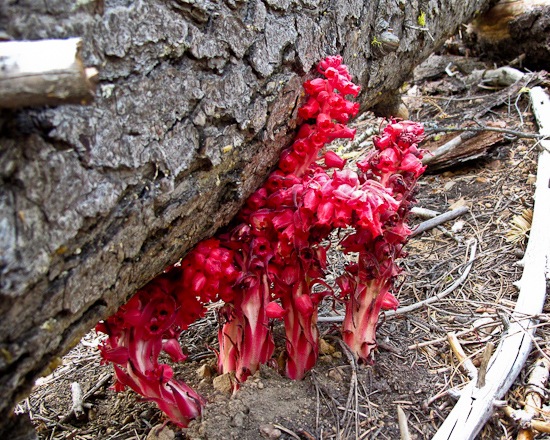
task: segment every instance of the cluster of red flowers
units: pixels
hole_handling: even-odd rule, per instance
[[[304,121],[293,144],[281,157],[278,168],[249,199],[233,223],[216,238],[203,241],[177,265],[150,283],[112,317],[98,325],[99,330],[110,335],[101,349],[105,359],[114,363],[119,387],[125,385],[156,401],[174,422],[183,425],[200,413],[202,399],[186,385],[173,379],[171,367],[157,361],[162,349],[176,361],[185,360],[176,338],[188,325],[204,313],[204,305],[211,301],[224,300],[220,316],[218,366],[220,373],[234,372],[236,387],[271,358],[275,349],[269,320],[283,319],[286,333],[286,376],[299,380],[315,365],[318,355],[317,307],[324,296],[331,295],[347,303],[342,337],[360,360],[367,362],[375,343],[375,332],[380,308],[397,308],[397,301],[390,292],[393,280],[398,271],[395,260],[403,255],[402,248],[410,232],[405,223],[412,200],[412,188],[423,170],[418,144],[424,132],[417,123],[392,121],[374,141],[376,149],[358,164],[359,172],[344,168],[346,161],[332,151],[322,152],[323,146],[337,138],[354,138],[355,131],[345,125],[359,110],[358,104],[347,100],[346,95],[357,96],[360,88],[353,84],[341,57],[327,57],[317,68],[324,77],[305,82],[304,86],[309,98],[298,114]],[[337,281],[340,290],[335,294],[325,281],[329,235],[335,230],[354,230],[339,242],[345,252],[359,253],[357,261],[348,265]]]
[[[176,267],[161,275],[135,294],[129,302],[120,308],[116,314],[96,326],[96,330],[109,335],[100,348],[104,360],[113,363],[116,377],[115,390],[120,391],[127,386],[139,394],[153,401],[175,422],[184,425],[200,414],[204,401],[196,392],[184,383],[173,378],[173,372],[171,366],[157,361],[162,350],[169,355],[174,362],[180,362],[186,359],[178,340],[180,333],[192,322],[200,317],[204,308],[195,296],[182,294],[183,277],[181,267]]]
[[[114,388],[121,391],[127,386],[156,403],[174,422],[184,425],[200,414],[205,400],[186,384],[173,378],[173,370],[168,364],[158,362],[162,350],[175,362],[182,362],[186,359],[178,339],[182,331],[205,314],[205,304],[221,299],[229,301],[232,297],[232,287],[239,275],[233,264],[233,255],[231,251],[220,247],[218,240],[212,238],[199,243],[182,261],[149,283],[132,297],[130,301],[119,309],[116,314],[96,325],[96,330],[109,335],[100,348],[103,359],[114,364],[116,380]]]
[[[417,147],[423,136],[423,129],[420,124],[407,121],[393,122],[384,129],[382,135],[374,138],[375,149],[363,160],[357,164],[361,174],[359,178],[366,193],[371,197],[378,197],[377,201],[362,206],[376,207],[376,211],[365,213],[364,220],[353,225],[355,230],[340,243],[345,252],[358,252],[357,262],[348,266],[345,273],[338,279],[340,295],[346,302],[346,312],[342,331],[344,340],[358,359],[364,362],[369,362],[371,352],[376,345],[375,334],[380,309],[397,309],[398,301],[390,292],[394,278],[400,272],[395,260],[403,256],[403,247],[411,231],[405,223],[413,201],[413,192],[417,179],[426,170],[421,161],[422,153]]]

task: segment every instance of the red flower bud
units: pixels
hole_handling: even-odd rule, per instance
[[[325,165],[330,168],[336,168],[341,169],[345,166],[346,160],[342,159],[339,155],[332,151],[327,151],[325,154],[324,159]]]
[[[330,201],[326,201],[319,204],[317,211],[317,215],[318,223],[322,225],[327,225],[331,223],[334,210],[334,203]]]
[[[400,170],[412,172],[416,177],[421,175],[424,171],[426,167],[422,165],[421,161],[418,157],[414,155],[409,153],[404,156],[401,162],[400,166]]]
[[[320,72],[318,73],[324,74],[325,70],[330,67],[337,68],[341,66],[343,61],[342,57],[340,55],[336,55],[334,56],[327,56],[325,59],[321,60],[316,69]]]
[[[294,218],[294,214],[293,210],[287,209],[280,213],[277,213],[273,218],[272,222],[275,229],[280,230],[284,229],[285,228],[293,222]]]
[[[311,211],[316,211],[320,201],[321,201],[321,195],[319,191],[313,188],[309,188],[304,192],[303,199],[302,204],[303,202],[303,207]]]
[[[162,349],[169,355],[173,362],[182,362],[186,360],[187,356],[183,352],[180,344],[177,339],[171,338],[163,341],[162,345]]]
[[[352,139],[354,138],[356,133],[356,129],[350,129],[349,127],[339,124],[335,124],[334,129],[330,134],[330,138],[331,140],[339,138],[346,139]]]
[[[303,86],[307,94],[314,96],[325,89],[327,86],[327,84],[325,80],[321,78],[317,78],[309,81],[306,81]]]
[[[247,199],[247,206],[253,211],[255,211],[261,208],[265,205],[266,198],[267,196],[267,192],[266,188],[260,188]]]
[[[197,272],[193,278],[192,283],[192,288],[194,292],[198,293],[202,291],[202,290],[205,286],[207,282],[207,280],[205,276],[202,272]]]
[[[306,104],[301,107],[298,111],[299,116],[306,120],[312,118],[316,115],[319,110],[319,104],[316,98],[310,97]]]
[[[283,172],[287,173],[291,173],[295,171],[300,165],[302,161],[298,155],[294,151],[286,150],[282,155],[279,163],[279,167]]]
[[[216,275],[220,273],[221,271],[221,261],[215,258],[209,257],[206,261],[204,266],[205,272],[209,275]]]
[[[300,140],[295,141],[292,146],[292,149],[298,157],[302,157],[309,153],[310,153],[311,149],[312,149],[308,141],[300,139]]]
[[[253,255],[263,259],[264,258],[272,255],[273,252],[271,248],[271,243],[267,238],[263,237],[257,237],[253,239],[251,251]]]
[[[384,310],[395,310],[399,307],[399,302],[395,296],[388,291],[389,292],[382,293],[381,305],[381,309]]]
[[[268,318],[273,319],[281,319],[286,313],[282,306],[280,305],[276,302],[272,301],[267,304],[266,309],[266,314]]]
[[[330,130],[334,125],[330,116],[324,113],[319,113],[316,120],[317,122],[317,126],[321,132],[326,132]]]
[[[257,230],[264,230],[272,225],[273,211],[269,209],[261,209],[253,213],[250,217],[250,223],[253,228]]]

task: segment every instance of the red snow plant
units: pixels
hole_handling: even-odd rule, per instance
[[[275,346],[271,330],[273,320],[283,319],[286,334],[285,374],[292,379],[301,379],[315,365],[319,350],[319,333],[317,327],[317,309],[324,297],[329,296],[346,303],[343,338],[360,362],[369,362],[375,345],[375,332],[380,310],[398,307],[398,302],[391,292],[393,280],[400,271],[395,261],[403,255],[403,247],[410,233],[406,220],[412,203],[415,183],[424,170],[418,145],[423,135],[423,128],[417,123],[392,120],[374,140],[375,149],[356,165],[357,171],[346,167],[346,160],[324,147],[334,139],[354,137],[355,131],[345,125],[359,111],[359,105],[348,100],[348,96],[357,96],[360,90],[352,81],[347,68],[338,55],[322,60],[316,70],[323,76],[304,83],[307,98],[298,113],[302,124],[292,145],[282,154],[278,167],[258,190],[250,196],[235,220],[215,237],[201,242],[177,264],[148,284],[114,315],[98,324],[97,329],[109,336],[100,347],[104,360],[114,364],[117,390],[127,386],[156,403],[174,423],[183,426],[200,414],[204,399],[182,382],[174,378],[172,368],[158,359],[163,351],[175,362],[186,360],[177,338],[189,325],[204,314],[206,304],[220,300],[218,372],[234,374],[234,389],[272,358]],[[331,288],[327,283],[327,252],[335,236],[340,237],[339,248],[349,255],[349,263]]]

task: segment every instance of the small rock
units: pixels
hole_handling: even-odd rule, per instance
[[[259,427],[260,433],[264,438],[271,439],[275,440],[280,438],[282,436],[282,432],[281,431],[270,424],[266,424]]]
[[[342,357],[342,353],[339,351],[335,351],[332,355],[333,358],[337,359],[341,359]]]
[[[344,380],[344,376],[340,368],[333,368],[335,369],[331,369],[328,373],[328,377],[338,382],[342,382]]]
[[[231,426],[238,427],[243,427],[245,423],[246,416],[243,411],[242,413],[241,411],[234,415],[232,419]]]
[[[146,440],[173,440],[175,437],[175,433],[169,428],[162,424],[160,424],[153,427],[147,435]]]
[[[323,339],[319,339],[319,353],[323,355],[331,355],[336,351],[335,347],[327,342]]]
[[[518,248],[514,248],[513,253],[518,259],[522,259],[525,255],[525,253],[522,249]]]
[[[201,378],[207,378],[212,376],[212,371],[209,365],[205,364],[196,370],[197,375]]]
[[[230,372],[231,373],[226,373],[216,377],[213,380],[213,386],[216,390],[224,393],[228,393],[232,392],[233,388],[233,378],[234,374]]]
[[[263,382],[259,381],[257,383],[257,388],[259,389],[263,389],[264,387],[264,386]]]
[[[142,419],[150,420],[151,419],[155,416],[156,412],[154,409],[151,408],[141,412],[139,416]]]

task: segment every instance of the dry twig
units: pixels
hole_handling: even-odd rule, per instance
[[[405,413],[400,405],[397,405],[398,425],[399,425],[400,435],[401,440],[410,440],[411,438],[408,426],[407,418]]]
[[[470,379],[476,379],[478,374],[477,370],[472,361],[465,353],[461,345],[455,332],[447,333],[448,342],[453,352],[456,356],[459,362],[459,366],[463,369]]]
[[[464,214],[470,210],[467,206],[461,206],[455,209],[439,215],[431,219],[427,220],[423,222],[411,232],[411,237],[414,237],[428,230],[433,228],[446,222],[454,219]]]
[[[476,384],[476,388],[482,388],[485,386],[487,370],[490,359],[493,352],[494,346],[493,342],[488,342],[483,352],[481,364],[478,372]]]

